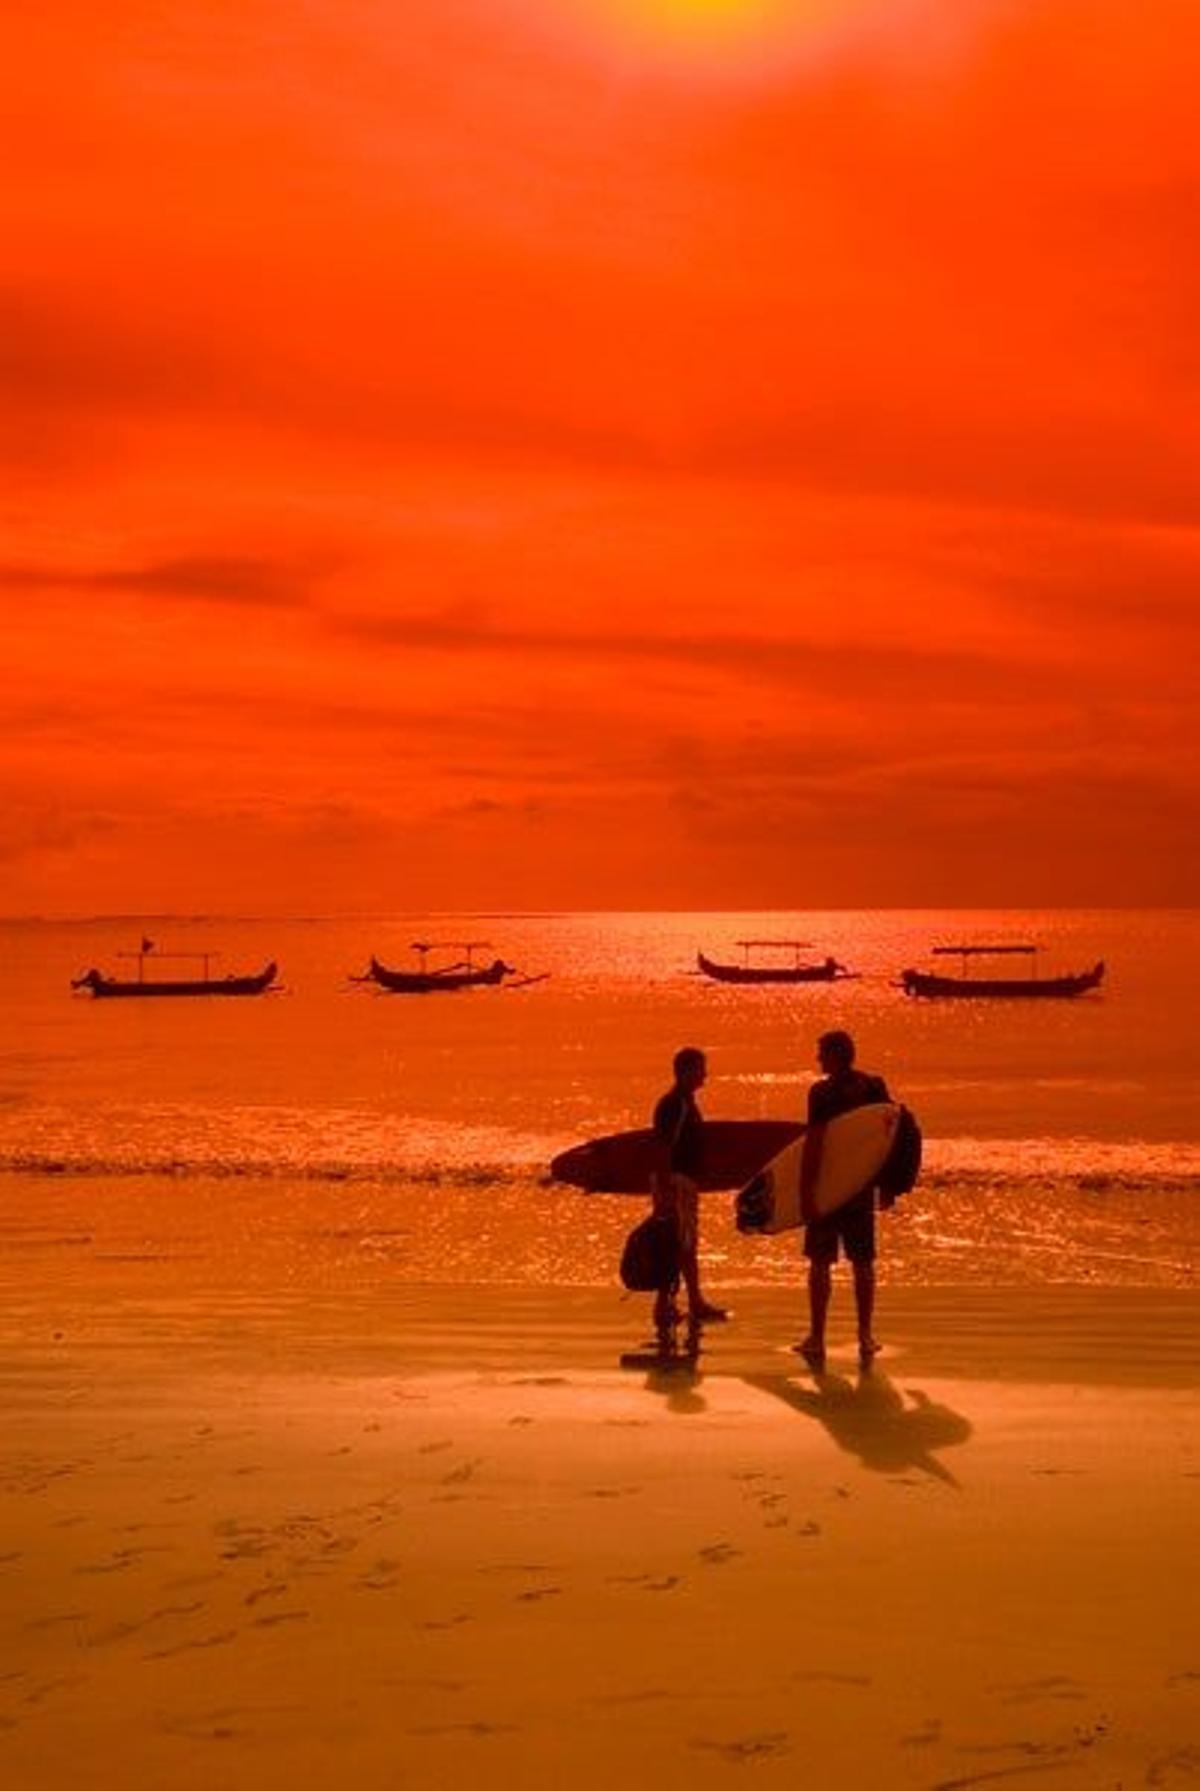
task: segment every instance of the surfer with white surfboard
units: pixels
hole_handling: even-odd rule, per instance
[[[839,1117],[863,1107],[891,1102],[884,1078],[855,1068],[856,1046],[849,1032],[837,1030],[824,1033],[818,1040],[817,1057],[824,1075],[809,1089],[806,1133],[801,1147],[800,1180],[800,1218],[805,1227],[804,1253],[808,1261],[810,1331],[797,1350],[812,1368],[824,1368],[826,1324],[832,1289],[832,1269],[841,1251],[851,1264],[856,1307],[860,1366],[868,1368],[880,1347],[872,1332],[875,1292],[875,1187],[873,1179],[832,1212],[819,1213],[815,1202],[827,1125]]]

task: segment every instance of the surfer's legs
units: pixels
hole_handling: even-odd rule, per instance
[[[660,1290],[656,1296],[654,1307],[654,1325],[661,1338],[668,1337],[673,1328],[679,1321],[681,1316],[675,1304],[675,1290],[673,1286]]]
[[[801,1353],[808,1359],[824,1356],[826,1324],[832,1285],[831,1263],[827,1260],[814,1258],[809,1261],[808,1287],[810,1310],[810,1327],[809,1336],[801,1347]]]
[[[697,1184],[684,1177],[676,1177],[677,1207],[680,1235],[680,1268],[687,1295],[690,1318],[694,1321],[720,1322],[729,1316],[726,1310],[709,1302],[701,1292],[698,1259],[699,1192]]]
[[[857,1319],[860,1360],[865,1362],[878,1353],[879,1345],[875,1342],[872,1332],[876,1278],[874,1260],[852,1260]]]

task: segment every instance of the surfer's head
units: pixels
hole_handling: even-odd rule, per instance
[[[817,1044],[817,1056],[823,1070],[829,1075],[849,1069],[855,1061],[856,1049],[852,1036],[844,1030],[832,1030],[820,1035]]]
[[[673,1061],[675,1080],[679,1086],[693,1090],[700,1088],[706,1079],[707,1065],[704,1052],[697,1047],[687,1046],[676,1052]]]

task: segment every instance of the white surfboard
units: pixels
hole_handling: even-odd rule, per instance
[[[813,1128],[782,1151],[740,1191],[735,1204],[738,1230],[774,1234],[800,1225],[800,1175],[806,1140],[818,1131],[823,1132],[821,1155],[814,1191],[814,1208],[819,1217],[833,1212],[871,1184],[888,1158],[899,1121],[900,1107],[893,1103],[872,1103],[838,1116],[821,1128]]]

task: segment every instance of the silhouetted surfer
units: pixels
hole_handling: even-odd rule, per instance
[[[806,1219],[804,1249],[809,1265],[810,1332],[797,1350],[812,1367],[824,1367],[826,1322],[832,1287],[832,1268],[841,1249],[852,1265],[857,1316],[860,1363],[866,1368],[880,1348],[872,1333],[875,1287],[876,1225],[874,1184],[869,1185],[830,1215],[811,1216],[811,1194],[820,1166],[820,1133],[801,1159],[801,1214]],[[855,1068],[855,1043],[847,1031],[829,1031],[818,1039],[817,1054],[824,1076],[809,1089],[807,1117],[808,1127],[819,1127],[857,1107],[890,1100],[885,1080]]]
[[[657,1163],[652,1179],[652,1198],[656,1214],[673,1218],[679,1238],[681,1274],[687,1293],[691,1323],[722,1321],[729,1316],[724,1309],[709,1303],[701,1294],[698,1263],[698,1183],[703,1161],[703,1120],[695,1096],[706,1080],[707,1066],[704,1053],[696,1047],[685,1047],[676,1053],[673,1063],[675,1080],[672,1088],[657,1102],[652,1122],[657,1144]],[[664,1288],[655,1296],[654,1321],[661,1334],[679,1320],[672,1288]]]

